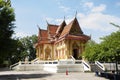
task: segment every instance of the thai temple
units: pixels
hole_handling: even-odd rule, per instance
[[[66,73],[67,76],[68,74],[68,72],[84,72],[88,71],[95,72],[96,74],[105,72],[106,74],[106,69],[110,74],[110,71],[114,71],[118,69],[116,68],[115,67],[115,63],[110,63],[112,64],[106,63],[100,63],[99,61],[95,61],[95,63],[88,63],[90,62],[84,59],[83,60],[82,53],[83,53],[85,49],[85,45],[91,38],[91,37],[84,34],[82,30],[76,17],[69,23],[67,24],[66,25],[65,18],[60,25],[49,24],[48,22],[47,27],[47,29],[46,30],[39,28],[38,37],[38,42],[34,45],[36,49],[36,54],[37,58],[32,61],[26,61],[28,60],[23,61],[19,61],[19,62],[14,64],[10,66],[11,69],[19,71],[46,71],[56,73]],[[99,73],[96,73],[97,72]]]
[[[38,37],[38,41],[35,45],[36,51],[36,55],[39,60],[57,60],[70,59],[71,57],[77,60],[78,59],[82,59],[81,53],[82,54],[85,48],[85,45],[88,40],[90,40],[90,36],[84,34],[82,30],[76,17],[69,23],[67,25],[64,19],[63,22],[59,25],[49,24],[48,22],[47,26],[47,30],[46,30],[39,28]]]

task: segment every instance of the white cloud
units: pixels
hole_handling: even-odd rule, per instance
[[[116,24],[120,25],[120,21],[119,23],[120,19],[120,18],[110,15],[101,13],[102,12],[92,13],[92,12],[86,15],[82,13],[78,13],[77,17],[80,24],[82,28],[87,29],[94,31],[109,32],[111,32],[117,30],[117,28],[111,25],[110,26],[110,22],[112,22]],[[64,19],[49,19],[51,20],[55,22],[55,23],[59,25],[59,23],[60,25],[63,20]],[[73,20],[73,16],[71,19],[71,17],[66,19],[65,20],[67,24]]]
[[[63,6],[62,5],[58,7],[64,11],[65,12],[67,12],[71,9],[69,7]]]
[[[107,32],[115,30],[115,27],[111,27],[113,26],[108,23],[113,22],[118,24],[120,20],[120,18],[113,16],[101,13],[91,13],[85,16],[82,16],[82,17],[78,15],[78,20],[79,18],[80,24],[81,26],[87,29],[96,30],[103,31],[107,31]]]
[[[93,7],[91,11],[94,12],[101,12],[105,10],[106,9],[106,5],[104,4],[100,4],[100,6]]]
[[[24,32],[16,32],[13,36],[13,37],[17,37],[22,38],[28,36],[29,36],[31,35]]]
[[[63,19],[55,19],[55,23],[57,23],[59,25],[62,23]],[[66,24],[70,23],[73,19],[74,18],[66,18],[65,20]]]
[[[85,7],[92,8],[93,6],[93,2],[86,2],[84,5]]]
[[[49,22],[53,22],[53,20],[55,19],[47,17],[45,18],[47,22],[48,20],[48,24]]]
[[[70,7],[64,6],[61,2],[60,0],[55,0],[58,5],[58,8],[62,9],[64,12],[68,12],[70,9],[71,11]]]
[[[106,31],[112,31],[116,29],[113,27],[111,27],[110,23],[109,25],[110,22],[119,23],[120,18],[107,14],[105,14],[101,13],[105,10],[106,10],[106,5],[105,4],[101,4],[98,6],[93,6],[95,5],[91,2],[87,2],[82,5],[87,7],[85,8],[90,8],[90,12],[88,14],[78,13],[79,20],[81,25],[82,26],[87,29],[95,30]]]
[[[55,20],[57,24],[58,24],[62,23],[63,19],[57,19]]]
[[[105,4],[101,4],[98,6],[94,6],[94,3],[92,2],[85,2],[83,5],[84,9],[86,10],[90,10],[92,12],[101,12],[105,10],[106,9],[106,5]]]
[[[91,34],[92,32],[92,39],[99,43],[102,41],[98,38],[103,37],[110,34],[110,33],[115,31],[119,29],[110,24],[110,22],[112,22],[116,24],[120,25],[120,18],[112,15],[106,14],[100,13],[102,12],[92,13],[92,12],[86,15],[81,13],[78,13],[78,17],[79,23],[82,29],[84,29],[90,31],[86,34]]]

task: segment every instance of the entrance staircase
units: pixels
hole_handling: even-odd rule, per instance
[[[83,72],[83,68],[82,61],[80,60],[71,59],[61,60],[47,61],[42,61],[38,59],[36,59],[30,62],[29,61],[27,62],[21,61],[15,64],[10,66],[11,69],[14,70],[24,71],[37,70],[38,71],[39,70],[43,70],[51,72],[59,73],[60,72],[66,72],[66,70],[70,72]]]
[[[103,70],[95,64],[92,64],[91,67],[91,71],[94,72],[104,72],[104,70]]]

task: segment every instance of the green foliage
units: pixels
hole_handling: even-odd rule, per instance
[[[12,44],[14,44],[14,46],[12,46],[12,50],[10,52],[12,53],[9,53],[9,56],[7,58],[9,62],[9,64],[13,64],[20,61],[24,61],[26,57],[29,57],[29,60],[32,60],[37,57],[36,56],[35,52],[36,54],[35,49],[33,46],[37,41],[37,36],[35,35],[31,35],[33,36],[29,36],[22,38],[18,38],[15,40],[14,40]]]
[[[111,33],[111,35],[101,38],[102,40],[103,41],[99,44],[94,43],[93,41],[89,41],[86,45],[85,51],[83,55],[86,59],[90,61],[94,61],[98,60],[101,61],[105,61],[110,62],[111,61],[115,61],[115,56],[116,56],[120,57],[120,31],[115,32]]]
[[[106,56],[108,60],[107,61],[112,61],[112,60],[115,60],[115,56],[118,55],[117,51],[119,51],[120,50],[120,31],[114,32],[110,35],[103,38],[102,38],[103,41],[101,42],[101,47],[102,47],[103,53],[104,55],[106,55]],[[120,54],[120,53],[119,54]]]
[[[13,22],[15,21],[15,16],[13,8],[11,7],[10,0],[0,0],[0,63],[3,63],[4,59],[5,61],[11,53],[12,50],[13,52],[14,41],[15,40],[11,38],[13,33],[14,33],[14,30],[13,30],[15,27]]]
[[[24,50],[23,49],[21,54],[23,55],[20,55],[24,58],[22,59],[25,59],[25,57],[29,57],[29,60],[32,60],[36,58],[36,56],[35,52],[36,54],[35,50],[34,45],[37,41],[37,36],[35,35],[33,35],[29,37],[28,36],[20,39],[21,44],[22,43]]]
[[[87,60],[92,61],[96,60],[97,56],[97,54],[96,53],[98,52],[96,52],[97,50],[98,44],[94,42],[96,41],[91,40],[90,39],[86,45],[85,49],[85,53],[84,51],[83,55]]]

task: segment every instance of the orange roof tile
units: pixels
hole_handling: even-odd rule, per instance
[[[48,31],[46,30],[40,29],[39,33],[40,37],[40,40],[48,40]]]
[[[60,36],[61,37],[65,35],[66,34],[68,34],[72,26],[73,22],[72,20],[72,22],[65,26]]]
[[[59,37],[63,30],[66,25],[65,19],[60,25],[57,30],[56,32],[56,36]]]
[[[67,39],[81,40],[82,42],[82,40],[86,42],[87,41],[91,38],[90,37],[86,35],[84,35],[82,31],[76,18],[73,19],[75,20],[73,20],[67,25],[66,26],[65,20],[59,25],[61,26],[50,24],[48,24],[47,29],[48,30],[44,30],[39,28],[38,40],[38,44],[50,43],[54,43],[55,42],[56,43],[62,40]]]
[[[65,19],[60,25],[57,30],[56,33],[61,33],[66,25]]]
[[[49,37],[53,37],[56,33],[56,31],[58,27],[58,25],[56,25],[48,24],[48,28],[47,26]]]
[[[75,19],[68,24],[68,25],[64,27],[64,29],[61,34],[60,37],[62,37],[68,34],[70,34],[71,34],[73,30],[73,29],[77,29],[79,32],[77,33],[82,34],[83,34],[83,33],[76,18],[73,18]],[[71,33],[70,33],[70,32],[71,32]]]
[[[55,34],[58,27],[58,25],[56,25],[48,24],[48,28],[49,34]]]

